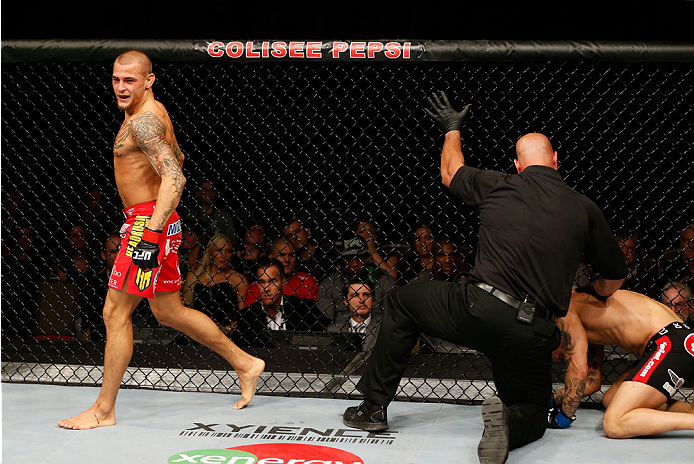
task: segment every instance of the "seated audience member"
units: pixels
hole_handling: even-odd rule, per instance
[[[621,230],[616,234],[616,238],[620,246],[629,270],[629,273],[620,289],[628,290],[643,294],[655,299],[660,292],[657,283],[657,267],[655,262],[638,248],[639,242],[639,236],[637,232],[631,229],[626,228]]]
[[[249,285],[246,277],[231,267],[231,259],[234,254],[232,243],[229,237],[222,235],[217,235],[211,239],[203,256],[201,264],[187,274],[182,290],[182,296],[186,303],[193,308],[205,313],[222,328],[225,333],[233,332],[238,309],[245,308],[244,298]]]
[[[10,189],[2,188],[2,210],[3,226],[9,229],[21,228],[23,223],[25,226],[29,217],[27,213],[28,209],[24,194],[18,188]]]
[[[691,287],[683,283],[677,282],[669,282],[663,287],[661,301],[682,318],[685,322],[694,323],[694,293]]]
[[[261,222],[255,221],[251,221],[244,224],[241,231],[242,235],[242,242],[240,248],[236,251],[237,257],[234,263],[237,270],[247,276],[249,280],[255,279],[255,269],[259,259],[265,255],[265,227]]]
[[[112,269],[120,247],[121,237],[118,232],[113,232],[106,237],[99,255],[103,264],[98,273],[99,278],[101,282],[101,286],[94,293],[100,295],[97,301],[104,301],[108,290],[108,281],[111,277]],[[106,335],[102,312],[98,310],[88,314],[81,314],[82,319],[81,324],[82,331],[90,334],[91,341],[96,342],[104,342]],[[138,305],[138,311],[142,304]]]
[[[418,223],[413,230],[413,240],[411,248],[407,253],[404,260],[400,263],[400,270],[398,274],[402,283],[407,283],[424,271],[433,267],[434,263],[434,256],[433,252],[435,236],[432,227]]]
[[[259,300],[246,308],[239,311],[237,328],[232,337],[233,341],[240,347],[271,347],[275,345],[263,335],[264,331],[323,331],[328,324],[324,317],[317,309],[313,300],[284,295],[283,291],[286,281],[284,274],[284,264],[277,260],[272,260],[267,257],[262,257],[259,262],[256,271],[256,279],[260,292]]]
[[[422,281],[427,281],[436,280],[452,282],[465,270],[463,261],[457,246],[448,238],[442,237],[435,240],[433,249],[434,261],[434,265],[429,269],[422,270],[419,275],[413,278],[409,283],[414,283]]]
[[[377,246],[378,236],[376,225],[373,221],[365,219],[357,219],[352,226],[352,231],[358,236],[362,237],[366,242],[368,250],[370,254],[369,263],[380,268],[383,271],[395,279],[397,279],[398,271],[397,273],[398,256],[388,256]]]
[[[93,296],[103,291],[104,273],[103,268],[104,264],[93,250],[92,240],[88,229],[82,223],[74,223],[68,232],[64,258],[59,264],[56,273],[60,279],[72,282],[78,290],[78,305],[80,309],[79,314],[82,320],[79,325],[85,321],[89,324],[93,321],[97,321],[101,318],[102,310],[102,302]]]
[[[197,202],[184,217],[183,222],[189,227],[193,227],[200,231],[199,239],[205,244],[209,239],[216,235],[225,235],[230,238],[234,247],[239,246],[239,240],[237,236],[237,227],[230,212],[223,208],[214,204],[219,196],[212,181],[205,180],[200,183],[195,195]]]
[[[95,241],[95,245],[103,243],[109,231],[116,230],[121,225],[116,222],[120,216],[118,211],[112,203],[107,201],[100,187],[94,185],[89,187],[84,196],[81,204],[76,210],[79,220],[87,229],[90,237]]]
[[[297,216],[289,221],[285,227],[282,235],[289,240],[297,255],[298,261],[297,266],[297,270],[308,273],[320,281],[326,275],[333,270],[335,260],[331,255],[322,248],[318,246],[312,237],[312,232],[313,228],[309,225],[309,220],[302,216]]]
[[[318,306],[324,314],[334,321],[338,314],[349,312],[344,302],[343,293],[344,283],[356,277],[373,282],[375,287],[374,314],[382,315],[384,298],[396,285],[395,280],[381,269],[369,263],[370,254],[365,240],[361,237],[354,236],[344,241],[340,264],[336,270],[324,278],[320,283],[318,302]]]
[[[370,351],[374,346],[378,336],[378,332],[380,328],[381,316],[373,314],[374,296],[374,283],[370,281],[361,279],[357,277],[348,281],[343,290],[343,299],[345,306],[349,309],[349,313],[341,313],[333,323],[328,327],[327,331],[333,333],[356,333],[361,334],[363,339],[362,351]]]
[[[662,282],[674,282],[672,281],[687,283],[690,287],[694,288],[694,284],[692,281],[694,274],[694,223],[690,224],[681,232],[679,244],[679,253],[675,255],[665,255],[660,261],[660,277]]]
[[[434,259],[434,265],[429,269],[425,269],[417,276],[410,281],[410,284],[435,280],[454,282],[465,269],[463,261],[457,246],[448,237],[440,237],[434,241],[434,246],[432,252]],[[465,348],[455,344],[422,333],[421,337],[432,349],[440,351],[442,350],[450,352]]]
[[[189,228],[183,228],[182,233],[182,240],[178,250],[179,254],[179,262],[180,272],[182,276],[186,276],[191,271],[197,267],[201,262],[205,249],[203,242],[201,241],[200,234],[193,229]]]
[[[38,309],[37,298],[39,283],[48,279],[52,273],[51,264],[37,250],[37,237],[32,227],[19,222],[13,230],[14,235],[10,237],[3,236],[3,242],[13,242],[8,247],[8,253],[2,260],[2,309],[0,313],[2,321],[2,334],[3,340],[11,339],[27,339],[31,337],[33,328],[35,324],[34,319]]]
[[[318,295],[319,283],[315,278],[304,272],[300,272],[295,271],[297,264],[297,258],[293,248],[288,240],[282,236],[273,240],[267,255],[269,259],[276,259],[284,265],[284,274],[286,281],[283,291],[284,295],[310,299],[316,302]],[[260,294],[259,286],[254,282],[250,287],[245,299],[246,304],[249,305],[257,301]]]

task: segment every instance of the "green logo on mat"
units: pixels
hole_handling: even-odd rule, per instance
[[[255,464],[258,459],[255,455],[244,451],[229,449],[206,449],[202,450],[194,450],[175,454],[168,459],[168,464],[179,463],[184,464],[188,463],[201,464]]]

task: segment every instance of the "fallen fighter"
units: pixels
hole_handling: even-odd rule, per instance
[[[562,344],[553,354],[554,361],[566,360],[565,388],[554,393],[554,402],[549,415],[549,427],[566,429],[576,419],[575,414],[582,397],[592,394],[600,389],[605,344],[618,346],[640,358],[634,367],[625,372],[609,389],[603,397],[603,403],[607,409],[603,418],[603,429],[608,438],[628,438],[636,436],[651,435],[674,430],[694,430],[694,403],[673,400],[673,396],[686,381],[694,378],[694,330],[669,308],[643,295],[620,289],[604,301],[585,293],[573,293],[567,315],[556,322],[562,333]]]

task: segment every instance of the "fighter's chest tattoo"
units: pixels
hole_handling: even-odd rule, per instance
[[[119,157],[123,156],[124,152],[123,149],[130,135],[131,131],[131,122],[127,120],[121,127],[115,141],[114,146],[114,156]]]

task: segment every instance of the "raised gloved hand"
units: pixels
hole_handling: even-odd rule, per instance
[[[587,285],[578,287],[574,290],[578,293],[586,293],[590,295],[603,302],[609,297],[598,294],[595,288],[596,280],[591,280]]]
[[[555,429],[565,429],[569,427],[577,418],[574,416],[570,418],[563,413],[561,404],[555,404],[553,395],[548,415],[548,427]]]
[[[454,109],[450,103],[445,93],[441,91],[440,98],[433,92],[431,97],[426,97],[431,106],[431,110],[425,109],[427,113],[444,132],[447,132],[460,129],[462,122],[466,119],[472,105],[468,103],[463,110],[459,112]]]
[[[138,245],[134,249],[132,255],[132,262],[144,271],[156,268],[159,266],[158,258],[159,250],[159,241],[162,231],[156,231],[145,228],[142,238]]]

